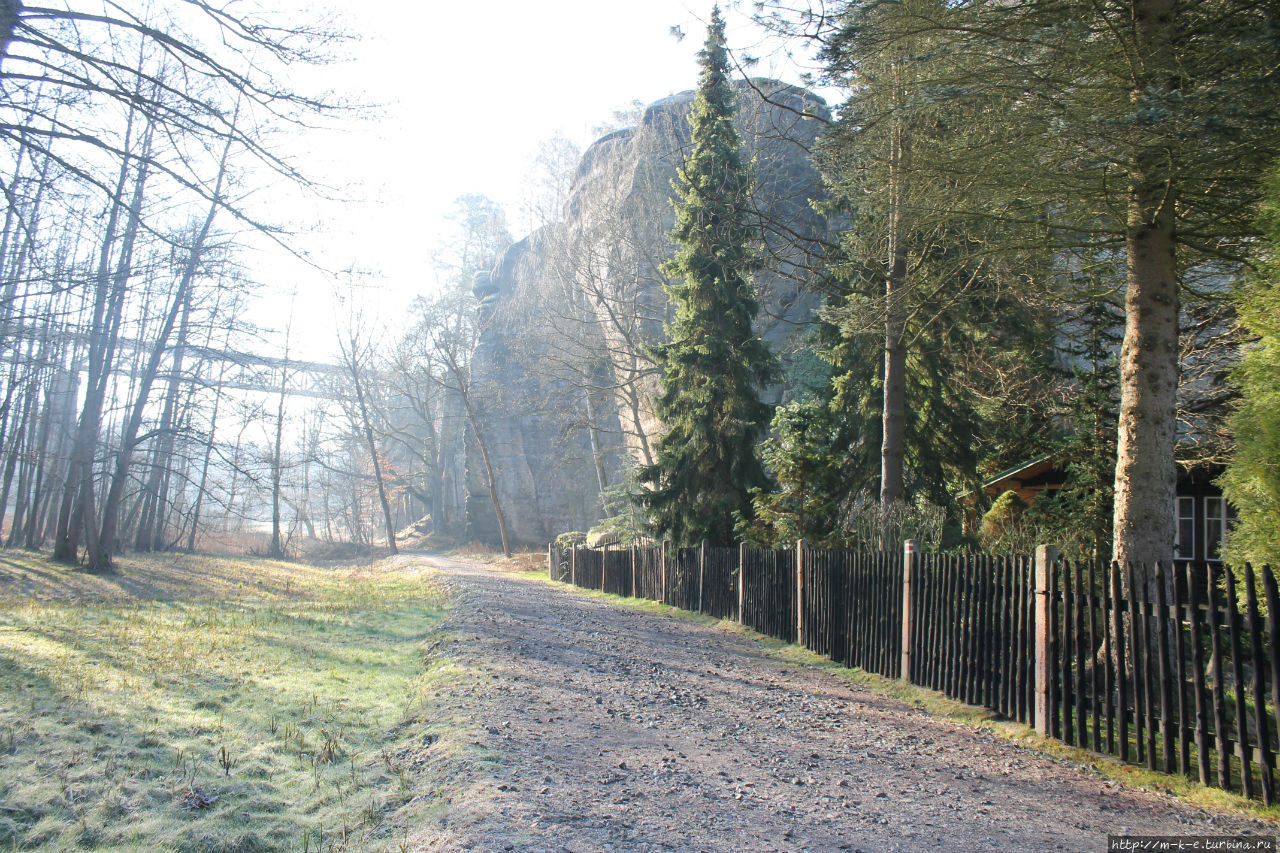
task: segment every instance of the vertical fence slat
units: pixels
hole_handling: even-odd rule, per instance
[[[1123,567],[1128,616],[1126,643],[1130,653],[1129,658],[1130,666],[1129,677],[1131,689],[1136,762],[1143,763],[1146,756],[1144,733],[1144,686],[1142,678],[1140,637],[1141,633],[1139,614],[1138,593],[1136,588],[1132,563],[1125,563]]]
[[[1275,719],[1277,736],[1280,740],[1280,655],[1276,655],[1275,644],[1280,634],[1280,596],[1277,592],[1276,582],[1271,567],[1263,566],[1260,571],[1264,586],[1264,593],[1267,604],[1268,646],[1270,650],[1270,676],[1272,695],[1272,711]],[[1280,742],[1276,746],[1280,750]]]
[[[1012,604],[1011,562],[1010,558],[1001,558],[999,562],[1000,570],[1000,580],[999,584],[1000,598],[999,620],[1000,630],[999,648],[1001,657],[1000,674],[1000,713],[1011,719],[1015,718],[1013,695],[1012,663],[1015,659],[1011,649],[1013,633]]]
[[[1122,761],[1128,761],[1129,755],[1128,705],[1126,668],[1127,662],[1125,651],[1126,647],[1124,629],[1123,604],[1119,563],[1111,562],[1110,569],[1112,600],[1112,608],[1111,615],[1113,652],[1116,688],[1117,734],[1119,756]]]
[[[1106,751],[1115,755],[1117,750],[1116,737],[1116,705],[1114,693],[1118,688],[1115,666],[1113,619],[1115,600],[1112,593],[1110,565],[1101,570],[1102,609],[1101,614],[1105,662],[1104,677],[1104,712],[1106,716]]]
[[[1246,615],[1250,640],[1253,673],[1252,690],[1254,705],[1255,737],[1259,752],[1259,780],[1264,804],[1271,805],[1274,801],[1273,765],[1266,710],[1265,669],[1262,640],[1262,623],[1259,617],[1255,582],[1256,577],[1252,566],[1246,563],[1245,568]],[[1274,656],[1274,647],[1270,650]]]
[[[1218,785],[1225,790],[1231,790],[1230,755],[1227,739],[1225,712],[1224,676],[1222,656],[1222,642],[1220,626],[1220,606],[1214,567],[1211,563],[1206,568],[1206,577],[1209,633],[1210,639],[1210,659],[1212,675],[1212,697],[1215,735],[1218,754]]]
[[[1200,784],[1208,786],[1211,780],[1210,771],[1210,757],[1208,735],[1208,710],[1205,699],[1205,676],[1203,638],[1199,602],[1200,598],[1192,567],[1189,563],[1186,568],[1188,595],[1189,616],[1191,625],[1192,663],[1191,686],[1195,694],[1195,709],[1196,717],[1195,736]]]
[[[1174,773],[1175,761],[1173,706],[1171,698],[1171,682],[1170,652],[1168,640],[1170,624],[1167,602],[1166,586],[1168,577],[1163,564],[1158,562],[1155,567],[1155,581],[1157,598],[1155,628],[1156,632],[1159,680],[1161,734],[1162,738],[1163,770],[1167,773]]]
[[[1249,739],[1248,715],[1245,700],[1245,685],[1240,627],[1240,618],[1237,600],[1235,579],[1229,567],[1224,566],[1223,570],[1226,583],[1227,617],[1229,621],[1229,630],[1234,696],[1234,720],[1236,740],[1236,751],[1241,765],[1240,780],[1242,793],[1247,798],[1253,798],[1254,792],[1251,765],[1252,758]]]
[[[1075,622],[1074,627],[1076,644],[1075,649],[1075,684],[1076,688],[1075,705],[1077,744],[1087,748],[1088,742],[1086,713],[1088,709],[1086,674],[1087,670],[1087,654],[1086,643],[1087,637],[1084,627],[1084,614],[1087,608],[1083,592],[1083,566],[1076,565],[1074,575],[1074,608]]]
[[[1134,595],[1138,600],[1139,621],[1135,625],[1136,631],[1140,636],[1142,676],[1142,698],[1144,711],[1146,762],[1149,769],[1155,770],[1157,765],[1156,746],[1158,726],[1155,717],[1155,705],[1153,693],[1151,644],[1153,639],[1151,628],[1151,608],[1147,573],[1142,571],[1142,596]]]
[[[1073,722],[1071,712],[1071,698],[1073,694],[1071,675],[1071,661],[1073,642],[1071,621],[1072,611],[1070,595],[1071,581],[1070,562],[1061,561],[1061,582],[1060,586],[1061,600],[1060,618],[1054,621],[1058,631],[1057,650],[1060,672],[1061,739],[1070,745],[1075,743]]]
[[[1190,764],[1189,733],[1193,727],[1191,716],[1194,705],[1187,703],[1187,676],[1186,645],[1183,614],[1184,613],[1183,580],[1178,573],[1175,566],[1170,566],[1171,580],[1170,587],[1173,597],[1174,657],[1176,668],[1178,739],[1178,761],[1179,773],[1190,777]]]
[[[1035,620],[1033,580],[1033,564],[1031,560],[1019,557],[1017,569],[1019,587],[1018,591],[1020,611],[1019,616],[1020,624],[1018,641],[1019,657],[1019,665],[1016,673],[1021,683],[1019,694],[1019,706],[1024,722],[1032,719],[1034,704],[1034,654],[1031,645],[1035,632]]]
[[[1097,627],[1098,609],[1098,599],[1096,585],[1096,563],[1090,559],[1088,563],[1086,601],[1088,612],[1088,648],[1091,659],[1090,672],[1090,712],[1092,716],[1092,743],[1094,751],[1102,752],[1101,728],[1100,669],[1098,662],[1099,647]]]

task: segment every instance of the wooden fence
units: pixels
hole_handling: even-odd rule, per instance
[[[1280,708],[1280,660],[1273,653],[1280,609],[1273,572],[1246,567],[1241,578],[1223,564],[1184,565],[1175,570],[1161,564],[1146,578],[1132,567],[1082,565],[1059,561],[1050,577],[1051,635],[1047,638],[1049,663],[1047,733],[1066,742],[1169,773],[1178,772],[1214,786],[1274,802]]]
[[[656,547],[608,550],[548,548],[551,579],[622,595],[641,597],[741,623],[769,636],[800,644],[845,665],[909,681],[1036,727],[1039,732],[1073,745],[1274,803],[1280,749],[1280,662],[1272,642],[1280,633],[1280,597],[1272,570],[1245,568],[1240,577],[1221,564],[1158,565],[1152,573],[1133,566],[1080,564],[1058,559],[1052,548],[1039,549],[1036,558],[918,554],[911,543],[898,555],[818,551],[801,544],[784,550]]]

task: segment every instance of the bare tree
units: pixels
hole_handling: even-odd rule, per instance
[[[387,494],[382,461],[370,415],[371,407],[368,400],[369,389],[366,377],[367,364],[371,355],[369,342],[360,327],[358,319],[352,318],[345,337],[339,341],[342,356],[355,396],[355,414],[358,418],[359,428],[366,442],[384,522],[387,545],[392,554],[398,553],[393,516]]]

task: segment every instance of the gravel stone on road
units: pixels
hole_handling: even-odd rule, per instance
[[[1068,763],[998,737],[985,728],[946,721],[822,670],[780,660],[742,631],[624,606],[565,587],[438,556],[405,555],[452,586],[458,602],[443,628],[460,666],[481,671],[483,689],[436,695],[436,712],[464,719],[475,734],[474,748],[496,760],[459,762],[448,787],[457,792],[438,824],[420,838],[421,849],[566,853],[686,851],[844,851],[1106,850],[1107,834],[1275,834],[1275,826],[1237,814],[1213,814],[1164,794],[1129,788]]]

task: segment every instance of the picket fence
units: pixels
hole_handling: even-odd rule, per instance
[[[548,547],[548,566],[551,579],[619,595],[643,598],[737,622],[784,641],[798,643],[841,664],[927,687],[1019,722],[1066,743],[1273,803],[1280,746],[1280,663],[1272,642],[1280,632],[1280,596],[1272,569],[1245,567],[1241,578],[1223,564],[1157,565],[1150,576],[1139,567],[1077,563],[1059,559],[1052,548],[1040,548],[1035,558],[917,553],[913,543],[893,554],[822,551],[799,543],[791,549],[765,550],[737,547],[594,549]]]

